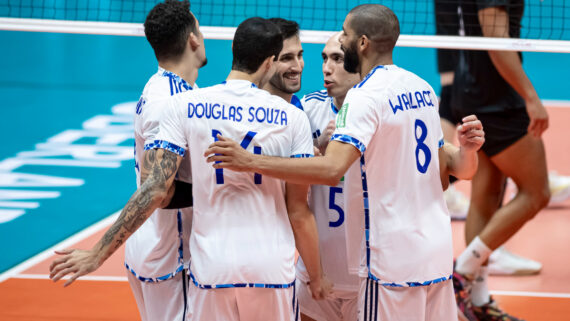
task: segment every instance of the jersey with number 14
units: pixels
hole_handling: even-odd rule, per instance
[[[449,279],[452,272],[452,245],[450,219],[444,200],[439,171],[438,150],[444,144],[438,111],[437,99],[431,86],[417,75],[393,65],[375,67],[363,80],[348,92],[344,103],[336,119],[336,129],[332,139],[354,145],[361,153],[361,158],[350,168],[345,177],[345,207],[347,211],[347,240],[351,249],[361,249],[360,276],[368,277],[386,286],[415,286],[428,285]],[[354,268],[356,263],[352,260],[348,265]]]
[[[222,84],[181,94],[173,97],[163,115],[155,146],[181,154],[189,150],[193,177],[194,212],[190,248],[192,255],[190,270],[192,280],[196,286],[203,288],[230,287],[259,287],[280,288],[291,287],[294,282],[295,241],[289,220],[285,200],[285,182],[255,173],[237,172],[213,168],[211,163],[207,163],[203,153],[218,135],[226,136],[240,143],[242,147],[253,153],[283,157],[310,157],[313,152],[309,123],[302,110],[244,80],[230,80]]]
[[[332,282],[335,289],[345,291],[359,291],[359,276],[348,274],[345,230],[344,193],[343,195],[344,181],[341,181],[337,186],[311,185],[309,200],[309,205],[315,216],[318,230],[322,264],[324,273]],[[333,102],[333,98],[328,95],[326,89],[305,95],[301,102],[310,122],[313,139],[318,139],[324,132],[330,121],[336,118],[338,110]],[[308,282],[309,278],[303,261],[300,257],[297,264],[297,276],[301,281]]]

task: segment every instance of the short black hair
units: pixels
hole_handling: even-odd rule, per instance
[[[177,59],[184,51],[188,38],[191,33],[196,31],[196,19],[190,11],[190,4],[188,0],[179,1],[177,0],[166,0],[154,6],[148,14],[144,23],[145,36],[153,49],[156,57],[159,60]]]
[[[234,37],[232,49],[233,55],[232,70],[242,71],[251,74],[257,71],[265,59],[272,56],[277,57],[282,49],[283,45],[283,37],[279,28],[270,20],[258,17],[255,17],[244,20],[237,28]]]
[[[299,32],[300,28],[298,23],[294,21],[281,18],[270,18],[269,20],[278,26],[281,31],[284,40],[290,38],[294,36],[299,36]]]
[[[365,4],[354,7],[349,13],[352,17],[350,23],[350,27],[354,30],[358,37],[365,35],[373,42],[374,42],[378,51],[383,52],[392,52],[399,36],[400,32],[399,22],[397,17],[392,10],[385,6],[377,4]]]

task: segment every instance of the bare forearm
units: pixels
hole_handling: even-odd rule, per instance
[[[165,197],[165,193],[155,188],[150,188],[146,189],[140,189],[135,192],[122,211],[120,215],[113,225],[109,228],[100,241],[94,246],[93,250],[97,253],[98,260],[101,264],[112,255],[150,216],[153,212],[158,207]]]
[[[476,151],[467,151],[462,148],[458,148],[455,152],[450,155],[449,166],[448,164],[449,173],[459,179],[470,180],[474,176],[478,166],[478,157]]]
[[[489,55],[495,67],[499,73],[512,88],[525,100],[531,100],[538,99],[538,96],[532,84],[523,69],[518,53],[514,52],[500,51],[489,51]]]
[[[340,173],[339,167],[334,162],[331,157],[323,156],[324,157],[301,158],[296,159],[282,158],[260,155],[252,155],[251,169],[255,172],[284,180],[288,182],[299,184],[318,184],[336,186],[344,173]]]
[[[296,247],[304,263],[310,278],[310,280],[316,280],[322,277],[322,272],[319,249],[318,234],[314,216],[309,211],[309,213],[300,218],[291,219],[291,223],[295,238]]]

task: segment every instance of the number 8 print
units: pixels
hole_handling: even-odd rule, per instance
[[[417,144],[415,151],[416,163],[417,168],[420,173],[425,174],[427,170],[429,164],[431,160],[431,153],[428,146],[424,143],[427,136],[427,128],[424,122],[419,119],[415,119],[414,134]],[[420,151],[422,151],[424,155],[424,164],[422,165],[419,158]],[[420,134],[418,138],[418,128],[420,129]]]

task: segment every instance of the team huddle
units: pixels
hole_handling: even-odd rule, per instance
[[[399,20],[389,8],[377,4],[358,5],[347,14],[341,32],[330,37],[322,52],[324,89],[297,99],[304,63],[298,23],[283,19],[248,18],[237,27],[232,46],[232,68],[224,82],[205,88],[197,88],[198,70],[208,62],[197,18],[190,12],[188,1],[167,0],[154,6],[145,22],[145,34],[157,57],[159,68],[146,85],[135,111],[135,167],[138,187],[115,222],[91,250],[63,250],[50,267],[50,277],[55,281],[71,273],[66,285],[97,268],[125,242],[125,266],[142,320],[429,320],[438,321],[457,320],[458,314],[452,281],[453,263],[450,218],[442,195],[450,174],[461,179],[471,179],[477,168],[477,152],[484,142],[482,123],[474,115],[464,117],[457,131],[461,149],[444,142],[434,89],[417,75],[393,64],[392,53],[399,35]]]

